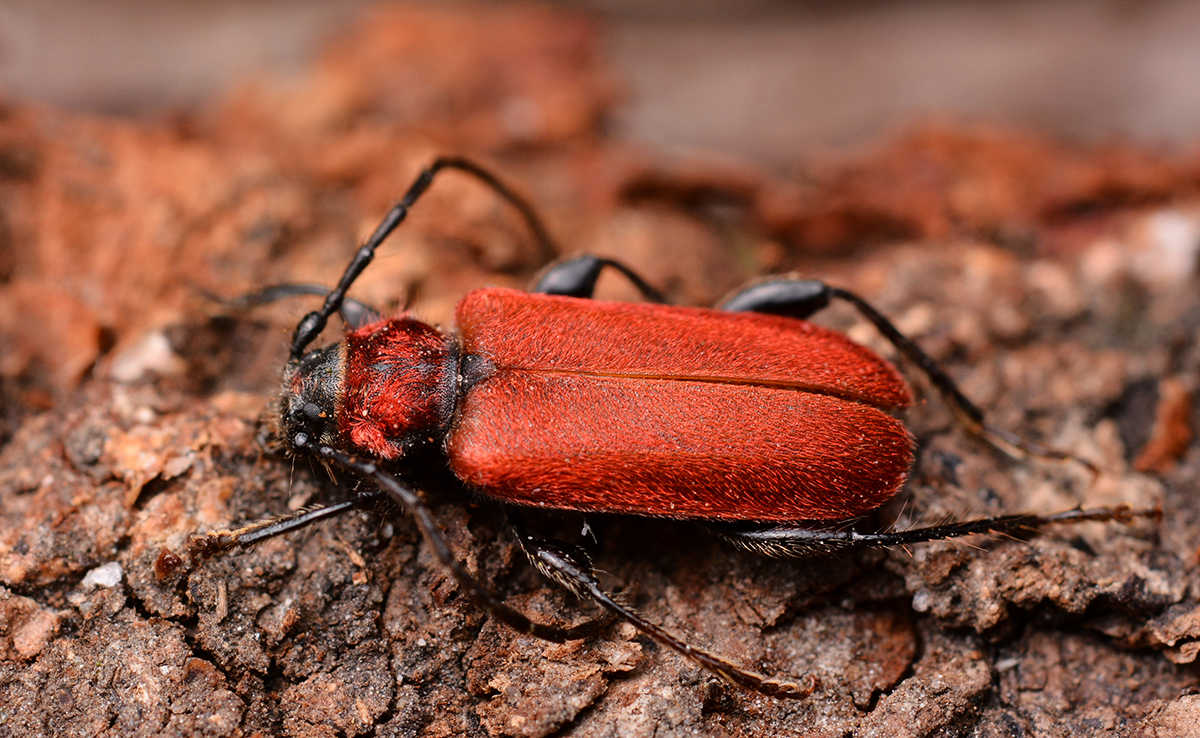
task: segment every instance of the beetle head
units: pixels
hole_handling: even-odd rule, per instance
[[[345,366],[345,344],[337,343],[305,353],[299,360],[289,362],[285,370],[280,400],[277,432],[289,450],[312,443],[335,445],[338,439],[338,410],[344,384]],[[303,434],[303,442],[296,441],[299,434]]]

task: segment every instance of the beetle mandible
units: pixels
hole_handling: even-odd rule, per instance
[[[469,292],[456,307],[457,333],[446,333],[406,315],[386,319],[347,295],[384,241],[443,169],[459,170],[479,179],[518,209],[547,254],[556,251],[533,208],[489,171],[464,158],[440,158],[424,171],[357,252],[334,290],[285,284],[245,299],[251,305],[297,294],[325,294],[324,306],[302,318],[294,333],[279,402],[278,432],[287,448],[345,468],[373,485],[350,500],[192,539],[193,559],[245,546],[390,497],[412,514],[431,550],[475,604],[517,630],[554,642],[596,633],[601,620],[566,629],[534,621],[510,607],[463,568],[409,477],[414,465],[441,463],[479,496],[507,506],[520,546],[537,569],[559,585],[630,623],[648,636],[734,684],[769,695],[794,698],[809,695],[816,684],[768,678],[686,643],[634,612],[601,588],[585,552],[573,545],[535,535],[520,521],[519,510],[528,507],[665,517],[703,522],[737,545],[770,556],[802,556],[856,547],[893,546],[981,533],[995,533],[1082,520],[1123,520],[1151,513],[1121,507],[1006,516],[879,533],[862,533],[836,525],[881,506],[899,490],[913,461],[913,442],[906,428],[886,411],[910,405],[913,396],[898,370],[862,345],[804,320],[836,299],[849,303],[931,381],[967,429],[1011,453],[1070,458],[993,427],[932,359],[859,296],[814,280],[773,279],[748,287],[713,309],[674,307],[627,266],[589,255],[558,262],[543,273],[533,293],[493,288]],[[606,303],[589,299],[604,269],[621,272],[648,300],[643,303]],[[341,312],[351,330],[342,341],[309,351],[333,314]]]

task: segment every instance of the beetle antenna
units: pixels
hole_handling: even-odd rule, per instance
[[[740,548],[775,558],[807,558],[860,548],[906,547],[913,544],[978,535],[1001,535],[1014,536],[1056,524],[1071,524],[1087,521],[1114,521],[1127,524],[1137,518],[1161,519],[1161,508],[1133,508],[1127,504],[1112,507],[1080,508],[1044,515],[1025,513],[957,522],[949,521],[929,526],[872,533],[848,530],[778,526],[743,530],[710,523],[707,527]]]
[[[427,190],[438,173],[445,169],[454,169],[470,174],[488,186],[518,210],[535,236],[544,261],[551,260],[558,250],[544,225],[530,204],[490,172],[472,161],[459,157],[440,157],[420,173],[407,192],[388,213],[373,233],[357,251],[336,287],[327,293],[324,305],[319,310],[308,313],[299,323],[293,336],[289,358],[295,362],[302,357],[306,348],[323,332],[330,317],[340,309],[350,287],[371,262],[378,247],[406,217],[411,207]]]
[[[324,285],[298,284],[280,284],[269,287],[231,299],[197,288],[197,292],[204,298],[234,311],[245,311],[285,299],[302,296],[327,296],[331,290]],[[354,329],[382,319],[382,315],[378,310],[351,298],[344,298],[338,309],[345,323]]]

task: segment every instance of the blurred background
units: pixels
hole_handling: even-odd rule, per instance
[[[579,0],[558,5],[594,13],[603,23],[604,52],[624,87],[624,102],[615,121],[620,134],[667,151],[707,150],[743,155],[763,163],[849,149],[930,116],[975,119],[1062,134],[1088,142],[1122,137],[1189,149],[1200,129],[1200,4],[1191,0],[1008,0],[881,2],[686,1]],[[130,114],[196,105],[250,72],[297,73],[330,33],[358,15],[366,0],[8,0],[0,6],[0,90],[66,107]]]

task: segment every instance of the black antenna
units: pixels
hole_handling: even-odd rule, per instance
[[[367,241],[359,248],[336,287],[328,293],[321,309],[307,314],[297,326],[291,345],[290,361],[299,361],[306,349],[324,330],[330,317],[340,309],[351,286],[373,259],[376,249],[406,217],[413,204],[423,195],[439,172],[445,169],[455,169],[470,174],[488,186],[515,207],[521,214],[535,236],[545,261],[549,261],[558,251],[542,222],[531,205],[490,172],[467,159],[458,157],[440,157],[423,170],[400,201],[392,208]]]

